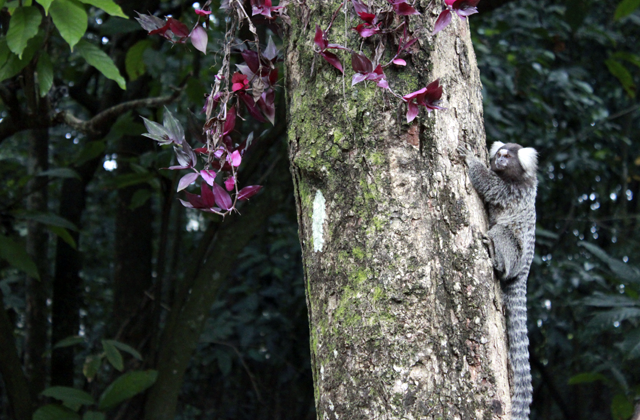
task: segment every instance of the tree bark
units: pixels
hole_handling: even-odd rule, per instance
[[[454,16],[450,25],[436,36],[430,35],[441,6],[424,1],[414,3],[422,15],[410,17],[411,36],[419,38],[406,67],[384,69],[390,87],[404,96],[439,78],[444,87],[443,110],[427,114],[424,109],[414,123],[406,124],[404,104],[372,83],[349,87],[352,73],[348,54],[339,54],[346,72],[344,76],[313,52],[315,24],[326,29],[339,1],[317,1],[288,5],[292,21],[285,58],[287,95],[290,104],[289,127],[290,160],[296,196],[306,282],[317,415],[319,419],[383,419],[428,418],[467,419],[502,418],[510,409],[506,342],[499,287],[481,239],[487,225],[483,206],[470,184],[464,166],[455,149],[465,142],[486,158],[480,79],[467,22]],[[328,34],[329,41],[360,50],[361,39],[350,29],[360,23],[348,2]],[[388,50],[381,61],[388,62],[398,46],[390,37],[383,40]],[[372,58],[377,42],[374,37],[364,42],[363,53]],[[389,8],[386,1],[377,1],[373,7]]]
[[[27,224],[28,231],[26,241],[27,250],[37,267],[41,279],[27,278],[26,299],[27,305],[24,361],[32,397],[36,398],[46,385],[47,371],[46,357],[48,324],[46,300],[48,296],[49,268],[48,251],[48,232],[44,224],[30,220]],[[47,129],[29,130],[29,154],[28,173],[34,177],[29,183],[26,207],[29,211],[46,213],[48,209],[48,177],[35,176],[48,169],[48,157],[49,137]]]

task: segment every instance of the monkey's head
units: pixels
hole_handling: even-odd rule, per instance
[[[537,151],[532,148],[526,148],[514,143],[510,143],[494,142],[490,148],[491,169],[505,181],[510,182],[532,183],[536,179],[537,163]]]

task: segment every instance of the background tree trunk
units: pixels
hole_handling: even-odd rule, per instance
[[[292,19],[286,56],[286,84],[290,110],[290,157],[296,195],[307,292],[317,415],[323,419],[432,418],[462,419],[497,418],[510,410],[506,346],[499,285],[494,279],[489,257],[481,242],[481,232],[486,230],[485,212],[466,175],[466,168],[456,154],[457,145],[468,143],[486,157],[480,80],[467,22],[454,17],[450,26],[434,37],[431,32],[440,7],[425,1],[415,3],[422,15],[410,17],[411,36],[419,38],[406,67],[384,69],[392,90],[404,96],[439,78],[444,87],[443,104],[448,109],[427,115],[424,109],[412,124],[405,124],[405,105],[372,83],[349,87],[352,73],[348,54],[339,54],[346,71],[344,76],[313,52],[315,24],[326,29],[339,1],[316,1],[288,6]],[[328,40],[358,50],[362,40],[350,29],[360,23],[348,3],[335,20]],[[384,40],[387,50],[381,62],[388,62],[398,46],[390,37]],[[365,55],[372,58],[375,45],[368,39],[362,48]],[[387,5],[385,1],[377,1],[374,7]]]

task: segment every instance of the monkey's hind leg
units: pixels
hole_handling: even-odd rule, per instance
[[[495,225],[488,231],[488,235],[493,245],[489,247],[491,255],[491,248],[493,248],[493,253],[492,258],[494,268],[502,280],[508,280],[516,276],[518,272],[518,268],[521,252],[521,246],[515,237],[512,231],[509,227],[502,225]]]

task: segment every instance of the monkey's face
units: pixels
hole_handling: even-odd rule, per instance
[[[523,178],[525,172],[518,157],[518,151],[523,148],[519,144],[510,143],[504,145],[496,152],[491,161],[491,169],[499,175],[504,181],[516,181]]]

